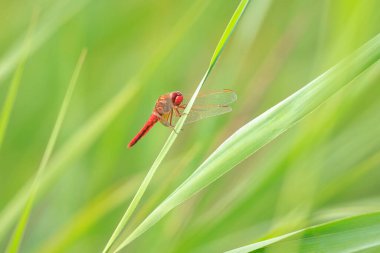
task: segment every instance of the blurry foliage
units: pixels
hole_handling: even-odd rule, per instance
[[[10,204],[35,175],[81,49],[88,48],[88,54],[47,170],[54,173],[42,189],[34,207],[21,247],[21,252],[97,252],[103,248],[142,179],[171,131],[158,125],[131,150],[126,150],[126,145],[148,118],[158,96],[173,89],[192,93],[207,66],[215,46],[239,1],[151,1],[84,1],[72,0],[0,1],[0,104],[2,108],[19,60],[21,47],[34,12],[38,13],[32,49],[26,63],[0,152],[0,252],[4,249],[18,218],[16,209]],[[378,210],[380,133],[380,67],[378,63],[291,129],[171,213],[149,231],[126,248],[127,252],[219,252],[283,234],[325,221]],[[127,233],[137,225],[169,194],[226,138],[244,124],[305,85],[380,32],[380,2],[375,0],[304,1],[258,0],[251,3],[203,90],[229,88],[235,90],[239,97],[232,113],[187,126],[181,133],[147,191]],[[14,216],[9,225],[2,224],[7,210]]]

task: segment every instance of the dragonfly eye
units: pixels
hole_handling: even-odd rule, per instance
[[[183,96],[181,92],[177,91],[176,92],[172,92],[171,95],[171,97],[173,104],[177,106],[181,104],[183,100]]]

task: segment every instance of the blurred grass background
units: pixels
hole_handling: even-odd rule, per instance
[[[25,234],[20,252],[97,252],[103,248],[141,181],[170,133],[169,129],[158,125],[131,150],[126,149],[127,144],[149,117],[155,101],[159,95],[174,90],[191,93],[205,71],[214,48],[239,1],[136,1],[71,1],[0,1],[0,106],[4,104],[25,36],[33,16],[37,16],[29,54],[0,151],[0,221],[6,210],[17,213],[10,205],[18,193],[35,175],[80,52],[85,47],[89,51],[48,169],[53,175],[41,189]],[[149,231],[126,248],[125,252],[220,252],[325,221],[350,215],[379,210],[380,124],[380,64],[376,64],[299,124],[268,145],[166,217]],[[131,230],[163,199],[195,169],[223,140],[241,126],[303,86],[380,32],[379,2],[375,0],[351,1],[271,0],[251,3],[206,84],[203,90],[228,88],[236,91],[238,98],[232,113],[186,126],[153,180],[131,224]],[[14,219],[10,226],[0,225],[0,250],[4,250],[15,223]]]

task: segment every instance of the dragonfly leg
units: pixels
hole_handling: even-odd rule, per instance
[[[171,111],[169,116],[169,120],[170,126],[174,126],[172,124],[172,121],[173,111]]]
[[[185,109],[186,107],[186,105],[181,105],[175,108],[175,112],[177,117],[181,117],[183,115],[187,115],[187,113],[181,113],[178,109],[178,108]]]
[[[169,124],[167,126],[171,128],[176,134],[180,133],[175,130],[175,126],[172,125],[172,112],[169,117],[169,122],[166,122]],[[181,131],[183,130],[182,128]]]
[[[173,111],[166,117],[166,116],[164,117],[160,115],[157,115],[158,118],[159,116],[160,121],[164,126],[169,127],[177,134],[180,132],[177,132],[174,128],[176,127],[172,125],[173,115]],[[175,110],[174,111],[176,114],[177,112],[175,111],[179,109],[177,109]]]
[[[166,117],[168,118],[167,120],[165,116],[165,118],[161,116],[157,116],[160,118],[160,121],[164,126],[169,127],[173,129],[174,129],[174,126],[172,124],[172,113],[170,113],[169,116]]]
[[[175,130],[175,126],[171,125],[170,125],[168,121],[166,121],[162,123],[164,124],[164,125],[170,128],[177,134],[180,133]],[[183,130],[182,128],[181,130]]]
[[[174,111],[177,117],[181,117],[183,115],[179,112],[178,108],[174,108]]]
[[[173,125],[172,130],[177,134],[178,134],[180,133],[176,131]]]
[[[177,108],[174,108],[178,111],[176,112],[181,115],[181,114],[178,109],[178,108],[185,109],[187,105],[182,105],[178,106]],[[183,116],[183,113],[182,114]]]

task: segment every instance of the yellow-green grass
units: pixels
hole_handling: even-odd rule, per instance
[[[251,1],[202,90],[232,89],[239,95],[231,113],[184,126],[150,182],[115,246],[128,237],[131,242],[120,252],[221,252],[249,245],[260,251],[259,245],[270,252],[307,251],[323,245],[337,251],[365,249],[376,252],[379,186],[380,118],[380,65],[374,39],[380,32],[379,2],[375,0],[353,1],[271,0],[273,1]],[[192,94],[207,69],[217,44],[240,1],[174,1],[170,0],[158,1],[35,1],[0,1],[0,113],[5,110],[9,112],[0,150],[0,251],[4,251],[10,242],[26,202],[28,194],[53,128],[74,67],[82,48],[88,48],[88,53],[54,149],[44,171],[20,246],[19,252],[101,252],[170,134],[171,130],[157,124],[133,149],[125,149],[126,145],[147,120],[159,95],[175,90]],[[33,14],[37,11],[39,17],[34,27],[28,57],[21,72],[16,69],[23,61],[23,43]],[[7,97],[13,85],[18,86],[11,102]]]

